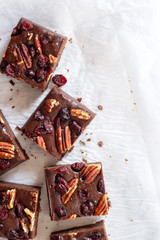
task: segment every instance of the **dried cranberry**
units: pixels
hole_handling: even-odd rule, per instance
[[[88,191],[85,189],[78,189],[77,194],[78,192],[78,196],[79,198],[84,200],[87,199],[88,195]]]
[[[58,74],[54,76],[52,80],[58,87],[60,87],[66,84],[67,83],[67,79],[62,75],[58,75]]]
[[[65,179],[60,176],[60,174],[57,174],[55,178],[56,185],[57,184],[63,184],[68,191],[69,188],[68,184],[65,180]]]
[[[60,120],[64,121],[64,122],[70,119],[70,113],[68,108],[64,107],[62,107],[59,111],[58,115],[60,118]]]
[[[73,120],[69,122],[69,126],[70,128],[77,136],[80,135],[81,131],[81,126],[74,120]]]
[[[49,62],[49,58],[43,54],[39,55],[37,63],[38,66],[42,68],[46,68],[48,66]]]
[[[47,71],[46,70],[42,68],[43,69],[37,70],[36,76],[36,80],[38,83],[44,81],[46,77]]]
[[[101,178],[98,182],[97,186],[97,190],[102,193],[105,193],[105,186],[103,178],[102,180]]]
[[[33,132],[38,135],[40,136],[43,135],[47,134],[47,132],[43,125],[39,125],[37,126],[36,126]]]
[[[5,59],[3,59],[0,65],[0,69],[3,71],[5,71],[6,67],[7,67],[8,63]]]
[[[58,217],[61,217],[59,218],[66,216],[66,211],[63,205],[60,205],[56,207],[55,210],[56,213]]]
[[[4,125],[3,123],[0,123],[0,131],[3,129]]]
[[[17,217],[21,217],[23,213],[24,209],[24,207],[22,203],[17,203],[16,201],[15,208],[15,212]]]
[[[8,233],[8,239],[11,240],[11,239],[14,240],[22,239],[25,240],[29,239],[29,235],[25,233],[25,232],[21,230],[17,231],[13,230],[9,230],[11,231]]]
[[[55,185],[55,190],[62,195],[63,194],[67,192],[68,191],[66,187],[64,187],[66,186],[60,183],[59,183]]]
[[[65,173],[67,171],[67,167],[62,166],[62,167],[57,168],[55,171],[59,173]]]
[[[49,43],[50,41],[51,43],[52,37],[51,35],[42,35],[41,37],[41,41],[42,45],[45,45]]]
[[[27,72],[27,76],[32,79],[36,78],[35,77],[35,73],[32,69],[28,69]]]
[[[9,167],[10,163],[8,160],[5,160],[1,159],[0,162],[0,170],[3,170]]]
[[[57,117],[54,119],[54,125],[55,129],[59,127],[60,125],[60,119],[61,118]]]
[[[5,220],[8,216],[8,212],[7,208],[3,208],[1,209],[0,210],[0,220]]]
[[[63,237],[59,235],[54,235],[56,236],[51,235],[51,239],[49,240],[63,240]]]
[[[77,172],[81,171],[84,166],[85,165],[81,162],[77,162],[73,164],[72,163],[71,167],[73,171]]]
[[[94,206],[92,202],[88,200],[89,201],[87,201],[81,205],[81,213],[85,216],[91,216],[92,215],[94,210]]]
[[[37,110],[34,116],[34,117],[37,121],[42,120],[44,119],[44,115],[38,110],[38,112]]]
[[[0,228],[1,230],[4,226],[1,222],[0,224]]]
[[[93,232],[91,233],[82,239],[87,240],[97,240],[101,238],[101,234],[98,232]]]
[[[0,192],[0,204],[1,204],[5,203],[7,199],[7,195],[6,192]]]
[[[30,140],[32,137],[32,135],[25,129],[23,129],[22,131]]]
[[[32,58],[33,57],[34,57],[36,53],[34,45],[30,45],[29,48],[29,52]]]
[[[54,128],[52,123],[48,117],[45,117],[44,122],[44,126],[47,132],[53,135],[54,135]]]
[[[30,30],[34,27],[33,26],[32,24],[28,22],[24,22],[21,27],[22,32],[23,30],[26,31]]]
[[[20,33],[19,29],[15,27],[12,32],[11,36],[16,36]]]
[[[21,239],[25,240],[29,239],[29,235],[23,231],[21,229],[18,233],[19,235],[19,239]]]
[[[20,73],[18,69],[15,65],[16,64],[8,64],[6,68],[6,71],[7,75],[8,75],[12,77],[18,77]]]

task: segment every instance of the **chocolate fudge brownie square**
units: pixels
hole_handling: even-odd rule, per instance
[[[51,220],[55,221],[67,219],[73,219],[78,217],[95,215],[93,216],[108,215],[108,210],[110,205],[107,197],[105,191],[105,187],[104,180],[101,163],[93,163],[85,165],[81,162],[70,165],[57,166],[49,167],[45,167],[45,171],[46,183],[48,194],[49,204]]]
[[[50,240],[58,240],[56,239],[65,240],[71,239],[84,240],[108,240],[105,228],[104,220],[97,222],[97,223],[85,226],[79,227],[74,228],[65,230],[63,231],[55,232],[50,235]]]
[[[14,134],[8,123],[1,110],[0,111],[0,175],[4,174],[6,172],[15,167],[24,161],[28,159],[28,157],[25,152],[25,151],[20,145],[20,144]]]
[[[0,182],[0,237],[5,237],[9,239],[22,239],[24,240],[36,237],[38,219],[39,209],[40,188],[38,187],[4,182]]]
[[[73,144],[79,136],[84,130],[87,126],[92,120],[94,118],[95,114],[82,104],[56,86],[55,86],[46,97],[31,116],[24,126],[22,128],[23,133],[29,138],[33,140],[42,148],[47,151],[52,155],[58,160],[61,160],[67,151],[70,150]]]
[[[67,38],[60,35],[43,27],[24,18],[21,18],[17,25],[13,30],[9,44],[1,62],[0,67],[1,72],[6,74],[11,77],[15,78],[19,80],[27,83],[33,87],[38,88],[44,91],[47,87],[51,79],[53,73],[57,66],[64,48],[67,41]]]

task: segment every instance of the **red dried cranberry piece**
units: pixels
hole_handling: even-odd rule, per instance
[[[22,32],[23,31],[27,31],[32,29],[33,27],[33,25],[32,24],[28,22],[24,22],[21,27]]]
[[[101,238],[101,234],[98,232],[93,232],[91,233],[82,239],[87,240],[97,240]]]
[[[63,240],[63,237],[59,235],[53,236],[52,234],[51,239],[52,240]]]
[[[53,135],[54,135],[54,128],[52,123],[48,117],[45,117],[44,122],[44,126],[47,132]]]
[[[1,205],[6,202],[7,198],[7,196],[6,192],[0,192],[0,203]]]
[[[6,68],[6,74],[12,77],[17,77],[21,74],[20,73],[18,69],[15,65],[16,64],[8,64]]]
[[[29,239],[29,235],[24,232],[25,231],[19,230],[20,231],[11,230],[8,234],[8,239],[11,240],[11,239],[14,240],[22,239],[25,240]]]
[[[9,167],[10,163],[8,160],[5,160],[1,159],[0,162],[0,170],[3,170]]]
[[[46,77],[47,71],[46,70],[42,68],[43,69],[37,70],[36,76],[36,80],[38,83],[44,81]]]
[[[3,129],[4,125],[3,123],[0,123],[0,131]]]
[[[21,217],[23,213],[24,209],[24,207],[22,203],[17,203],[16,201],[15,208],[15,213],[17,217]]]
[[[102,180],[101,178],[98,182],[97,186],[97,190],[102,193],[105,193],[105,186],[103,178]]]
[[[85,189],[78,189],[77,194],[78,192],[78,197],[81,199],[86,200],[88,196],[88,191]]]
[[[94,210],[94,206],[92,202],[88,200],[89,201],[87,201],[81,205],[81,213],[85,216],[91,216],[92,215]]]
[[[56,207],[55,210],[56,213],[58,217],[61,217],[59,218],[66,216],[66,211],[63,205],[60,205]]]
[[[49,62],[49,58],[43,54],[39,55],[37,63],[38,66],[42,68],[46,68],[48,66]]]
[[[84,166],[85,165],[81,162],[77,162],[73,164],[72,163],[71,167],[73,171],[77,172],[81,171]]]
[[[60,120],[64,121],[64,122],[70,119],[70,113],[68,108],[64,107],[62,107],[59,111],[58,115],[60,118]]]
[[[67,167],[62,166],[62,167],[57,168],[55,171],[59,173],[65,173],[67,171]]]
[[[0,219],[1,221],[6,219],[8,216],[8,212],[7,208],[4,208],[0,209]]]
[[[23,129],[22,131],[30,140],[32,137],[32,135],[25,129]]]
[[[38,110],[38,112],[37,110],[34,116],[34,117],[37,121],[42,120],[44,119],[44,115]]]
[[[61,118],[57,117],[54,119],[54,125],[55,129],[59,127],[60,125],[60,119]]]
[[[69,126],[70,128],[77,136],[80,135],[81,131],[81,126],[74,120],[73,120],[69,122]]]
[[[15,27],[12,32],[11,36],[16,36],[20,33],[19,29]]]
[[[64,187],[66,186],[60,183],[59,183],[55,185],[55,190],[62,195],[63,194],[67,192],[68,191],[66,187]]]
[[[51,43],[52,37],[51,35],[42,35],[41,37],[41,41],[42,45],[45,45],[49,43],[50,41]]]
[[[58,87],[60,87],[66,84],[67,83],[67,79],[62,75],[58,75],[58,74],[54,76],[52,80]]]
[[[63,184],[68,191],[69,188],[68,184],[65,180],[65,179],[60,176],[60,174],[57,174],[55,178],[56,185],[57,184]]]
[[[32,58],[33,57],[34,57],[36,53],[36,51],[34,45],[30,45],[29,48],[29,52]]]
[[[37,126],[36,126],[33,132],[38,135],[40,136],[43,135],[47,134],[47,132],[43,125],[39,125]]]
[[[36,78],[35,77],[35,73],[32,69],[28,69],[27,72],[27,76],[32,79]]]

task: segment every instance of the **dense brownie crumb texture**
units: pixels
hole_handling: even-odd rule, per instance
[[[58,232],[52,233],[50,237],[50,240],[67,240],[71,239],[86,240],[106,240],[108,239],[107,236],[105,229],[104,221],[101,221],[94,224],[82,227],[79,227],[66,230]]]
[[[94,216],[108,215],[109,201],[106,194],[104,181],[101,163],[85,164],[81,162],[70,165],[47,167],[45,169],[46,182],[47,186],[49,202],[51,220],[55,220],[74,219],[78,217],[95,215]]]
[[[62,36],[28,20],[23,18],[21,18],[18,24],[13,30],[9,44],[5,54],[4,55],[0,66],[1,72],[6,74],[9,76],[25,82],[29,84],[33,87],[39,88],[44,91],[47,87],[53,73],[59,61],[67,40],[67,38]]]
[[[24,148],[23,150],[19,143],[11,129],[1,110],[0,111],[0,175],[1,175],[19,164],[28,159],[28,157],[25,153]]]
[[[56,86],[55,86],[32,115],[23,127],[22,130],[25,135],[29,138],[35,141],[40,147],[54,156],[57,160],[61,160],[65,153],[70,150],[73,144],[80,135],[91,121],[94,118],[95,114],[86,107],[80,103],[75,99],[60,89]]]
[[[40,192],[40,188],[17,184],[12,184],[4,182],[0,182],[0,237],[5,237],[11,240],[12,239],[21,239],[25,240],[28,239],[33,238],[36,236],[38,216],[39,200]]]

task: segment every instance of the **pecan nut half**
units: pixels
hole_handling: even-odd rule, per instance
[[[45,103],[45,107],[48,112],[51,112],[53,107],[56,106],[60,105],[59,104],[59,102],[55,99],[47,99]]]
[[[108,213],[108,202],[106,196],[106,194],[104,194],[99,201],[97,205],[95,210],[94,215],[95,216],[107,215]]]
[[[65,129],[62,129],[60,125],[56,130],[56,140],[57,148],[60,153],[64,153],[71,148],[72,144],[71,143],[71,132],[68,126],[65,126]]]
[[[35,139],[37,139],[37,143],[40,147],[46,151],[47,150],[46,147],[44,140],[42,136],[39,136]]]
[[[73,194],[77,188],[77,187],[79,180],[78,178],[73,178],[75,179],[71,179],[68,183],[69,188],[67,192],[62,195],[61,199],[64,204],[68,204],[67,203],[70,199]]]
[[[3,124],[4,124],[4,119],[3,121],[2,117],[0,117],[0,123]]]
[[[68,220],[75,219],[77,218],[77,214],[72,214],[69,218],[68,216]]]
[[[0,142],[0,159],[13,159],[14,157],[14,152],[15,148],[14,145],[6,142]]]
[[[23,43],[18,46],[16,44],[13,50],[13,54],[16,59],[18,65],[24,69],[31,68],[32,66],[32,61],[31,57],[29,53],[28,47],[24,44]]]
[[[38,34],[36,34],[34,41],[36,50],[38,54],[42,54],[42,48],[40,43]]]
[[[31,40],[33,36],[33,33],[28,33],[27,40]]]
[[[23,60],[22,54],[20,50],[17,45],[16,45],[13,50],[13,54],[16,59],[18,65],[24,69],[26,69],[26,67]]]
[[[51,54],[49,54],[49,58],[50,64],[54,64],[57,60],[57,57],[55,57]]]
[[[35,201],[35,204],[38,200],[38,193],[37,192],[33,192],[32,195],[32,199],[34,203]]]
[[[71,116],[73,116],[83,120],[87,120],[90,119],[90,116],[87,112],[80,109],[72,109],[70,112]]]
[[[22,228],[25,233],[28,234],[29,232],[28,226],[27,225],[24,219],[22,219],[20,220],[21,226]]]
[[[12,190],[7,190],[7,207],[8,209],[12,209],[14,206],[15,199],[16,195],[16,189],[10,189]]]
[[[35,220],[35,212],[32,211],[27,208],[25,208],[24,211],[28,217],[30,221],[30,223],[29,227],[30,231],[33,231],[34,230]]]
[[[83,167],[80,173],[80,178],[83,178],[81,179],[85,182],[84,183],[88,184],[94,181],[97,176],[100,172],[102,167],[101,164],[89,164],[91,165],[87,165]]]

